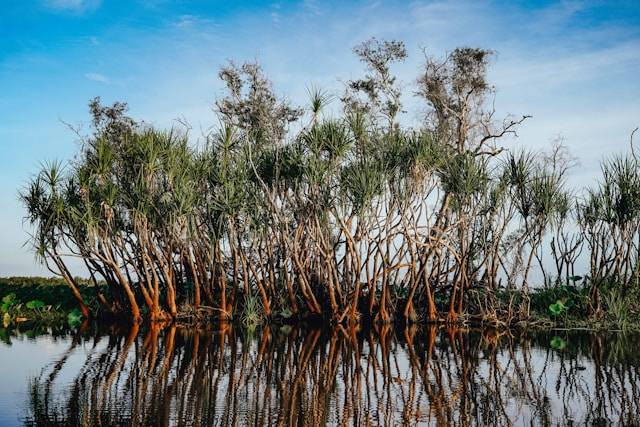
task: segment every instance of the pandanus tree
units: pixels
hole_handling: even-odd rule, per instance
[[[248,270],[255,260],[249,259],[245,249],[245,221],[260,210],[257,203],[253,203],[258,197],[250,191],[250,173],[239,134],[231,124],[225,124],[221,129],[210,137],[203,152],[196,159],[196,171],[198,179],[196,210],[191,228],[192,237],[188,258],[195,285],[195,307],[199,306],[201,301],[200,288],[203,288],[205,304],[218,308],[221,318],[230,318],[236,299],[235,291],[228,299],[227,290],[226,253],[232,259],[232,281],[237,284],[240,279],[240,271],[244,272],[243,280],[245,296],[250,295]],[[259,284],[262,302],[267,311],[269,304],[263,286]],[[246,211],[249,205],[253,205],[255,209],[251,212]]]
[[[173,316],[177,315],[176,296],[178,283],[181,279],[177,273],[176,258],[186,244],[188,219],[192,212],[194,199],[194,190],[191,184],[191,159],[186,137],[173,132],[159,132],[149,128],[131,133],[115,146],[104,140],[98,140],[94,147],[87,149],[85,162],[78,165],[78,170],[87,178],[86,187],[81,187],[85,201],[77,210],[86,209],[85,216],[90,216],[96,209],[99,214],[97,220],[89,224],[89,239],[76,241],[75,246],[85,246],[92,259],[102,264],[97,271],[109,285],[123,291],[132,316],[137,319],[141,314],[134,286],[139,291],[152,319],[157,320],[169,317],[162,306]],[[161,305],[160,299],[161,293],[165,293],[165,303]]]
[[[459,48],[450,53],[443,61],[428,57],[423,74],[418,81],[419,87],[418,95],[426,101],[430,109],[426,119],[428,125],[447,148],[449,160],[445,163],[441,176],[443,194],[439,199],[438,217],[434,226],[436,231],[448,225],[456,228],[456,234],[452,243],[446,243],[448,253],[440,259],[454,259],[456,264],[450,295],[448,319],[453,322],[461,311],[464,292],[471,284],[468,279],[471,269],[470,230],[473,218],[469,213],[476,208],[478,199],[474,195],[486,192],[488,180],[484,171],[493,157],[498,156],[504,149],[497,144],[504,136],[515,133],[516,129],[528,116],[517,119],[508,118],[498,123],[494,118],[494,110],[488,107],[488,97],[493,93],[486,77],[490,51],[473,48]],[[460,301],[456,307],[456,297]]]
[[[69,196],[73,197],[74,191],[73,183],[65,180],[64,170],[60,163],[53,163],[43,164],[42,169],[20,196],[27,209],[28,214],[26,218],[33,230],[32,239],[33,248],[36,255],[52,273],[62,276],[68,284],[74,297],[77,301],[83,316],[90,317],[89,310],[79,290],[76,281],[67,265],[64,258],[66,254],[62,252],[69,248],[70,241],[73,237],[75,219],[70,211],[67,202]]]
[[[631,145],[631,153],[627,155],[617,155],[601,163],[602,178],[596,187],[588,190],[586,195],[579,203],[577,209],[578,223],[588,247],[590,255],[590,273],[593,304],[596,312],[600,312],[600,286],[607,281],[620,285],[622,292],[627,292],[631,287],[640,285],[640,163],[634,149],[632,132]]]
[[[527,245],[530,249],[524,265],[522,286],[528,290],[528,277],[534,257],[542,241],[544,234],[553,223],[558,221],[565,217],[569,207],[570,196],[564,189],[564,182],[568,164],[561,156],[561,151],[555,149],[553,157],[542,157],[538,154],[527,151],[523,151],[510,153],[504,164],[504,175],[510,190],[510,196],[519,215],[521,221],[516,250],[518,258]],[[520,262],[515,262],[513,268],[520,269]],[[515,271],[510,276],[515,278]]]

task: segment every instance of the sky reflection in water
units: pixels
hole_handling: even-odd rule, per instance
[[[385,327],[355,331],[344,329],[303,329],[288,327],[266,327],[251,333],[236,327],[217,330],[168,327],[130,329],[113,327],[71,333],[50,328],[0,332],[0,363],[3,381],[0,387],[0,425],[293,425],[511,425],[640,423],[640,357],[637,351],[638,336],[622,334],[556,331],[513,335],[491,331],[468,331],[421,326],[403,330]]]

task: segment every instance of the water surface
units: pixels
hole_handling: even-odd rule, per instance
[[[291,425],[308,426],[335,425],[640,425],[640,341],[637,335],[575,331],[512,334],[490,330],[463,330],[422,326],[405,329],[386,327],[359,330],[270,327],[249,331],[230,326],[223,330],[171,327],[131,328],[112,326],[108,328],[85,327],[77,331],[50,328],[28,329],[24,326],[19,330],[0,330],[0,425]]]

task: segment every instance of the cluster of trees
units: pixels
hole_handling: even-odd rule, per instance
[[[22,193],[36,253],[49,268],[68,282],[85,316],[91,316],[68,266],[69,259],[82,259],[93,281],[106,283],[106,287],[96,287],[103,310],[140,320],[144,315],[155,321],[177,317],[183,310],[214,315],[225,321],[245,309],[259,307],[264,316],[319,316],[339,322],[356,322],[362,315],[383,323],[395,318],[454,321],[466,309],[469,291],[481,291],[485,298],[501,288],[529,290],[530,270],[539,264],[546,283],[575,275],[576,261],[587,252],[592,266],[588,281],[597,302],[599,285],[607,281],[627,290],[639,281],[640,174],[636,152],[605,162],[601,182],[580,198],[567,189],[566,176],[572,160],[561,145],[553,146],[549,153],[503,149],[501,139],[515,133],[527,116],[497,120],[492,107],[493,91],[486,78],[491,51],[460,47],[442,59],[426,58],[414,94],[422,100],[425,112],[419,126],[402,125],[402,90],[391,69],[408,55],[402,42],[370,40],[354,48],[367,70],[362,78],[348,82],[339,101],[320,90],[310,90],[310,107],[302,109],[277,96],[257,63],[229,64],[219,74],[228,92],[215,103],[220,125],[198,143],[190,142],[188,129],[159,130],[126,116],[126,104],[102,105],[97,98],[90,104],[95,133],[83,138],[81,151],[70,165],[46,164]],[[554,262],[549,269],[543,260],[548,243]],[[328,103],[341,106],[327,114]]]

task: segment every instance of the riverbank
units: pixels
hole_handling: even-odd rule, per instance
[[[62,279],[37,277],[8,277],[0,279],[0,316],[5,327],[10,323],[14,324],[28,322],[34,322],[52,324],[66,323],[72,326],[82,323],[82,316],[77,307],[77,303],[67,285]],[[95,288],[90,286],[87,281],[80,280],[80,290],[84,299],[95,307]]]
[[[602,330],[621,330],[640,331],[640,297],[637,292],[630,292],[626,295],[619,294],[615,289],[603,290],[601,296],[602,303],[599,311],[595,313],[590,303],[589,290],[582,287],[562,285],[543,289],[533,289],[526,298],[520,291],[499,290],[490,295],[473,290],[467,294],[469,310],[458,317],[457,323],[461,325],[521,329],[552,329],[556,328]],[[48,323],[67,323],[73,326],[80,324],[83,319],[70,290],[63,280],[55,278],[23,277],[0,278],[0,309],[3,323],[41,322]],[[254,328],[267,323],[283,324],[322,323],[324,319],[295,317],[287,313],[277,313],[267,317],[259,305],[250,299],[243,303],[234,321],[246,327]],[[185,303],[180,309],[176,322],[184,324],[217,322],[217,310],[204,306],[197,310]],[[96,287],[81,279],[77,279],[80,292],[93,313],[100,313]],[[437,305],[441,315],[438,320],[443,323],[447,320],[444,301]],[[363,317],[361,321],[365,323],[370,320]],[[416,323],[427,323],[418,319]],[[396,322],[402,320],[398,315]]]

